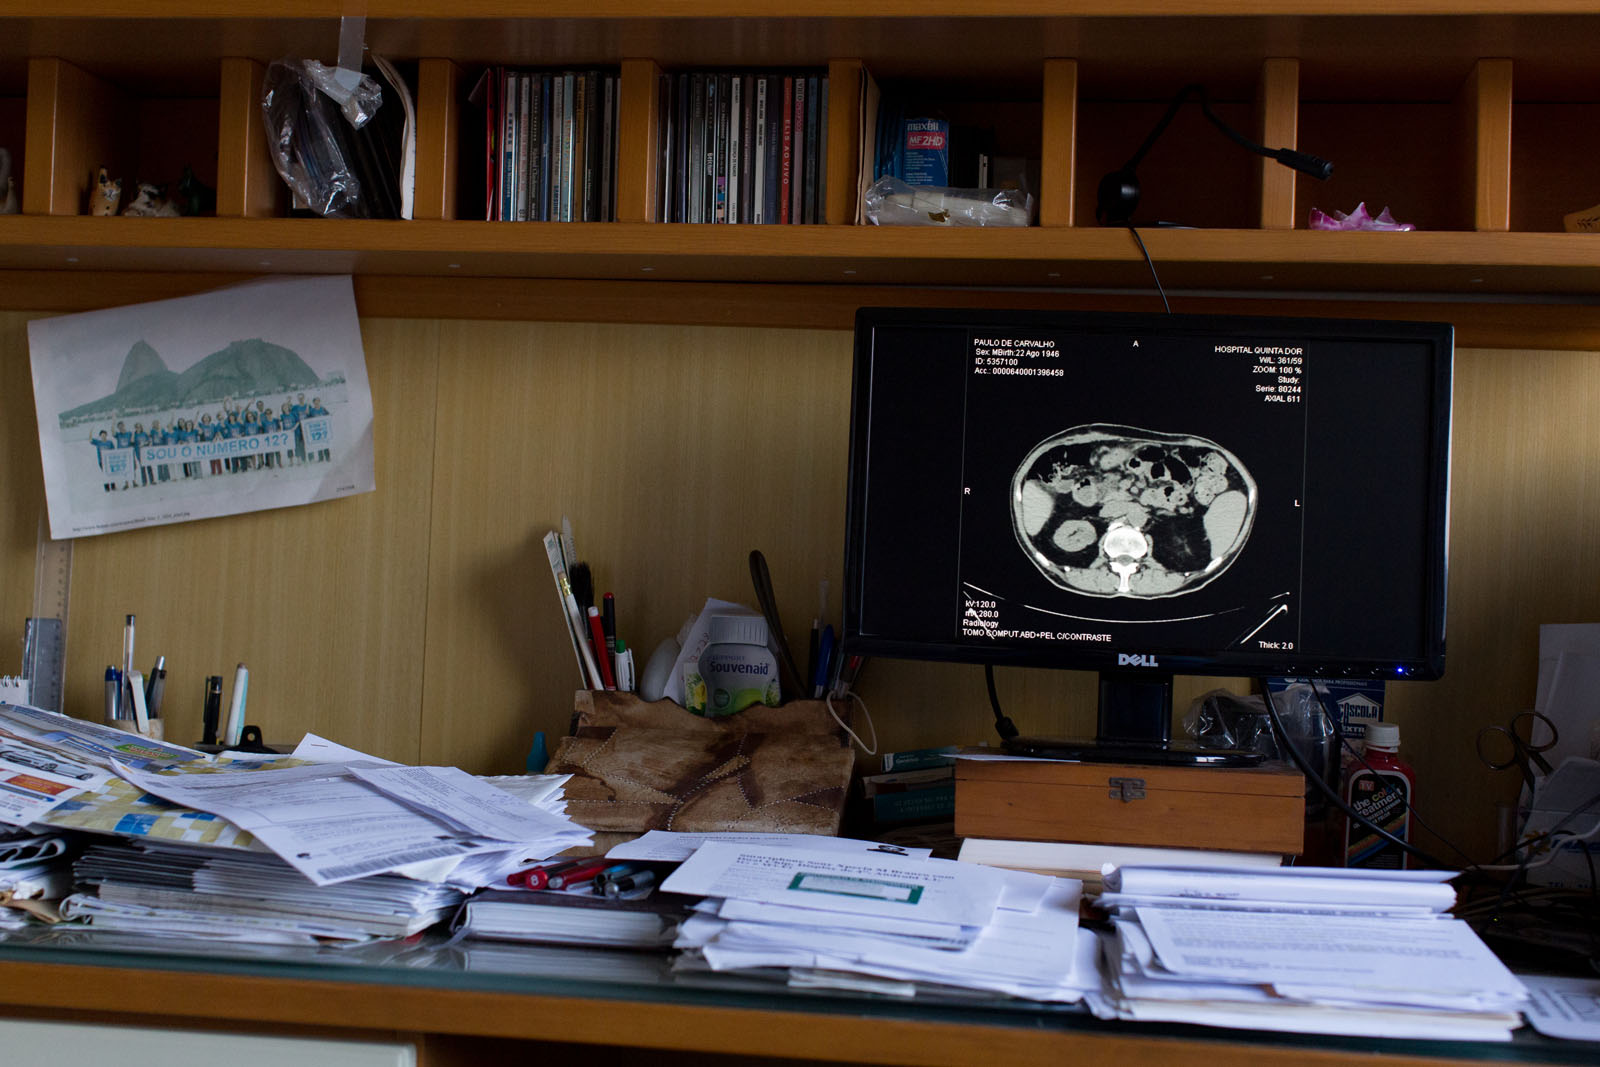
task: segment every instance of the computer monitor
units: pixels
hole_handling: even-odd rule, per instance
[[[884,308],[857,312],[843,618],[847,654],[1099,671],[1098,736],[1091,745],[1022,738],[1007,745],[1032,754],[1125,761],[1213,761],[1220,756],[1171,742],[1173,675],[1433,679],[1443,672],[1453,329],[1443,324],[1287,318]]]

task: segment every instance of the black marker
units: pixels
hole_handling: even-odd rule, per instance
[[[222,693],[222,676],[208,676],[206,680],[203,710],[203,729],[202,744],[213,745],[217,744],[217,733],[220,716],[220,704]]]

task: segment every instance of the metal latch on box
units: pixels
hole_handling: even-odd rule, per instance
[[[1145,798],[1145,780],[1141,778],[1121,778],[1113,777],[1108,780],[1110,798],[1120,800],[1126,803]]]

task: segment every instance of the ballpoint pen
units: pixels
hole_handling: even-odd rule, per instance
[[[134,665],[135,629],[135,614],[126,614],[125,619],[123,661],[121,665],[122,676],[125,682],[132,672]]]
[[[617,635],[614,595],[610,592],[603,593],[601,616],[605,650],[614,679],[616,673]]]
[[[831,674],[831,662],[834,654],[835,634],[831,624],[823,628],[818,645],[818,656],[812,679],[813,685],[813,697],[820,700],[827,691]]]
[[[147,712],[152,719],[159,718],[164,695],[164,687],[166,678],[165,657],[159,656],[147,680],[145,696]]]
[[[105,720],[108,725],[115,725],[121,717],[122,707],[121,697],[123,684],[121,670],[114,666],[107,666],[105,674]]]
[[[547,881],[547,889],[571,889],[592,881],[612,863],[602,858],[587,863],[579,864],[550,875]]]

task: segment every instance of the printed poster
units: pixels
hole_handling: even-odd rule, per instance
[[[350,277],[272,278],[195,296],[31,321],[29,339],[51,537],[64,539],[340,498],[375,490],[372,432],[373,409]]]

